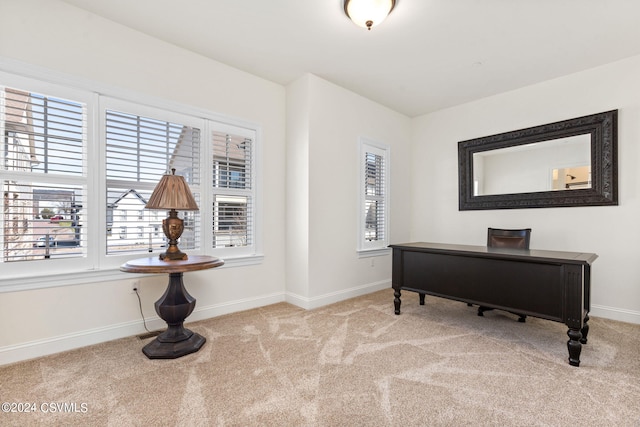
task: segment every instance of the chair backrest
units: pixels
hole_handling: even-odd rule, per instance
[[[524,229],[502,229],[488,228],[487,241],[487,247],[493,247],[514,248],[521,249],[529,249],[531,229],[530,228]]]

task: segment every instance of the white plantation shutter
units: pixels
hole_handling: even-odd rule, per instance
[[[360,207],[359,236],[359,250],[375,250],[385,248],[388,244],[388,147],[377,143],[362,139],[360,145],[360,169],[361,173],[360,186]]]
[[[384,156],[370,152],[366,152],[365,157],[365,210],[366,214],[365,229],[365,240],[372,241],[383,240],[385,235],[385,200],[384,185],[385,181],[384,170]]]
[[[87,207],[86,145],[87,125],[87,108],[85,103],[16,88],[0,86],[0,132],[2,136],[2,149],[0,153],[0,181],[3,191],[1,224],[2,246],[0,250],[0,262],[47,260],[80,257],[86,257],[86,234],[83,228]]]
[[[213,248],[232,248],[253,246],[254,242],[254,213],[255,199],[254,176],[254,138],[252,134],[240,129],[229,128],[228,131],[213,131]]]
[[[162,220],[167,217],[167,212],[143,209],[160,178],[174,167],[176,175],[183,175],[199,205],[200,195],[200,129],[175,122],[157,119],[119,111],[107,110],[105,123],[106,137],[107,222],[107,254],[162,251],[166,244],[166,239],[162,229]],[[197,211],[179,212],[179,216],[184,219],[185,228],[179,243],[181,250],[196,249],[199,244],[199,215]]]
[[[259,205],[256,186],[257,125],[224,117],[213,112],[104,87],[93,88],[90,82],[69,86],[72,80],[28,68],[12,73],[0,69],[0,185],[3,191],[0,200],[0,292],[83,283],[118,276],[117,267],[132,258],[164,251],[167,245],[161,223],[168,213],[163,210],[147,210],[145,206],[161,176],[173,168],[186,179],[200,210],[177,213],[185,221],[185,230],[180,239],[180,248],[223,257],[235,265],[249,265],[261,262]]]

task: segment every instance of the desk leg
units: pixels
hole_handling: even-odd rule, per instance
[[[583,323],[583,327],[581,330],[582,337],[581,337],[580,341],[583,345],[587,343],[587,336],[589,331],[589,327],[588,322],[589,318],[588,314],[585,314],[584,322]]]
[[[401,298],[401,293],[400,289],[395,289],[394,287],[394,298],[395,314],[398,315],[400,314],[400,309],[401,303],[400,296]]]
[[[197,352],[204,344],[206,339],[200,335],[191,331],[183,326],[184,321],[193,311],[196,301],[186,290],[183,283],[183,273],[170,273],[169,284],[164,294],[155,304],[156,311],[161,318],[167,322],[168,328],[155,339],[144,347],[142,351],[149,359],[175,359],[191,353]]]
[[[579,366],[580,362],[580,358],[582,343],[581,345],[582,334],[580,329],[576,329],[570,328],[567,333],[570,339],[567,343],[569,354],[569,364],[573,366]]]

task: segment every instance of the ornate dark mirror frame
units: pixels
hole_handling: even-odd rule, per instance
[[[474,210],[589,206],[618,205],[617,178],[617,110],[610,111],[563,121],[495,135],[458,142],[459,174],[459,210]],[[591,134],[591,188],[554,191],[474,196],[473,167],[473,154],[480,152],[574,136],[584,134]]]

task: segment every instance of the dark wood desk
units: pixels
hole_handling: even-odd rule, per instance
[[[590,309],[590,266],[598,256],[594,254],[537,250],[530,250],[430,243],[407,243],[390,245],[393,250],[392,283],[394,294],[395,314],[400,314],[401,289],[420,293],[420,304],[424,304],[424,294],[462,301],[482,306],[504,310],[564,323],[568,326],[568,340],[569,364],[579,367],[581,346],[587,342],[588,326],[588,313]]]
[[[183,283],[183,273],[217,267],[223,265],[223,261],[215,257],[190,255],[188,259],[171,261],[160,260],[158,256],[131,260],[120,267],[121,271],[132,273],[169,273],[169,282],[166,291],[155,304],[156,311],[161,318],[167,322],[168,328],[143,348],[143,352],[149,359],[174,359],[198,351],[206,341],[204,337],[183,327],[184,321],[192,312],[195,307],[196,301],[186,290]]]

